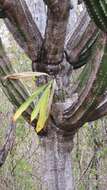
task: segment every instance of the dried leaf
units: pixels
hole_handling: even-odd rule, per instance
[[[48,74],[40,72],[23,72],[21,73],[16,73],[8,75],[4,77],[4,80],[9,79],[15,79],[13,80],[22,79],[35,77],[46,76],[50,76]]]

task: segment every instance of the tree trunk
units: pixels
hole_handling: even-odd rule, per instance
[[[45,136],[40,137],[40,145],[41,155],[40,153],[41,161],[41,167],[40,167],[42,186],[42,190],[74,190],[74,185],[73,180],[72,169],[71,152],[73,148],[73,140],[74,134],[66,134],[62,131],[56,128],[55,125],[51,124],[51,129],[49,126],[47,135]]]

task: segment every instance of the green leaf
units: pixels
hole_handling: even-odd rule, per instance
[[[35,99],[42,93],[43,93],[44,89],[46,88],[47,84],[46,84],[42,86],[37,88],[35,92],[22,104],[16,112],[13,118],[15,122],[20,116],[21,116],[21,115],[28,107],[33,101]]]
[[[40,110],[41,103],[40,99],[37,104],[36,104],[34,109],[31,115],[31,122],[36,118],[37,118],[38,115]]]
[[[49,84],[42,96],[40,100],[41,101],[40,104],[40,111],[38,120],[36,130],[37,133],[41,131],[44,127],[49,115],[48,108],[48,106],[50,94],[52,84]]]
[[[52,88],[49,100],[48,104],[48,108],[47,113],[49,115],[52,103],[55,89],[56,87],[56,82],[54,78],[52,85]]]
[[[15,79],[13,80],[22,79],[35,77],[46,76],[50,76],[48,74],[40,72],[24,72],[20,73],[16,73],[8,75],[5,77],[4,76],[4,80],[9,79]]]
[[[46,93],[49,93],[49,96],[50,96],[50,100],[53,98],[50,96],[50,91],[49,90],[51,88],[51,85],[52,85],[52,81],[47,85],[47,87],[38,101],[31,115],[31,123],[38,115],[42,106],[43,106],[43,101],[44,101],[44,98],[47,98],[45,97]],[[50,102],[51,105],[51,101],[48,102],[49,103]],[[48,107],[49,107],[49,104],[48,104]],[[53,93],[53,92],[52,92]]]

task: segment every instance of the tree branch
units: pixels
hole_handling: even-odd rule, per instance
[[[98,29],[95,24],[91,21],[90,20],[87,12],[85,12],[82,16],[82,17],[76,29],[72,35],[71,36],[66,46],[65,52],[67,61],[72,65],[74,69],[76,69],[82,66],[87,63],[88,58],[91,52],[90,51],[90,50],[98,35],[99,30]]]
[[[85,175],[89,169],[89,167],[90,169],[93,163],[93,161],[95,157],[95,153],[94,152],[87,166],[84,170],[79,178],[75,183],[76,183],[76,185],[77,187],[80,183],[82,179]]]
[[[7,20],[6,18],[5,22],[8,28],[13,35],[15,39],[19,44],[25,51],[31,59],[33,62],[37,60],[37,56],[39,51],[40,51],[42,43],[42,38],[40,33],[35,23],[29,10],[25,1],[26,0],[0,0],[0,7],[4,10],[6,15],[7,15]]]
[[[101,32],[100,32],[99,36],[96,42],[93,46],[93,48],[92,52],[93,52],[89,58],[87,66],[87,68],[85,71],[82,78],[81,76],[80,78],[80,82],[79,84],[77,93],[78,95],[79,96],[77,101],[66,109],[65,110],[63,114],[62,112],[62,118],[60,118],[60,124],[61,124],[63,129],[67,130],[73,130],[73,128],[78,128],[82,126],[86,121],[86,119],[90,112],[98,106],[101,98],[101,95],[105,93],[106,88],[107,68],[106,69],[107,49],[107,36],[105,33]],[[66,107],[66,103],[65,101],[65,105]]]
[[[44,43],[42,48],[42,52],[40,56],[40,59],[41,65],[39,65],[38,70],[44,71],[44,69],[48,72],[50,72],[51,69],[54,73],[56,71],[57,73],[59,63],[63,60],[64,49],[64,45],[66,33],[66,30],[68,21],[70,6],[70,1],[68,0],[60,0],[56,2],[53,1],[47,1],[48,8],[47,19],[47,23],[45,33],[45,38]],[[54,9],[53,7],[54,5]],[[52,2],[52,5],[51,3]]]
[[[69,119],[67,118],[71,119],[68,121],[72,124],[70,125],[75,125],[75,121],[81,126],[86,120],[87,115],[94,109],[98,106],[101,98],[101,95],[104,94],[104,93],[106,89],[106,81],[107,73],[105,65],[106,63],[107,56],[106,52],[107,44],[107,35],[103,33],[101,33],[97,41],[96,45],[93,46],[93,51],[94,51],[92,55],[89,59],[89,63],[92,64],[92,68],[91,75],[90,75],[83,92],[80,94],[78,103],[75,104],[70,110],[69,108],[67,113],[70,111],[71,114],[70,115],[68,114],[66,118]],[[102,42],[102,47],[100,47],[100,45]],[[80,92],[80,89],[79,90]]]
[[[97,5],[95,0],[91,1],[93,0],[83,0],[86,5],[86,6],[91,18],[92,18],[98,27],[105,32],[107,32],[107,3],[106,5],[107,1],[106,0],[102,1],[97,1]]]
[[[83,34],[85,29],[86,29],[90,22],[90,18],[88,14],[86,9],[84,7],[84,9],[80,14],[78,19],[77,22],[74,27],[75,27],[75,30],[71,31],[73,30],[71,30],[69,35],[67,36],[66,43],[66,47],[69,46],[67,47],[71,46],[72,48],[73,42],[71,41],[76,39],[76,36],[78,40],[79,36],[83,36],[81,35]],[[79,33],[78,35],[78,31],[80,31]],[[74,37],[75,38],[72,37],[73,35]]]
[[[101,118],[102,117],[106,116],[107,114],[107,101],[100,106],[91,112],[88,116],[87,121],[89,122],[94,121]]]

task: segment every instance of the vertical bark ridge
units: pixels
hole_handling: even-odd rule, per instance
[[[73,34],[70,39],[67,45],[65,50],[66,54],[67,60],[73,67],[75,70],[86,63],[88,58],[91,53],[90,49],[96,40],[98,36],[99,31],[95,24],[94,24],[91,20],[87,26],[86,22],[84,25],[84,19],[83,19],[77,29]],[[76,32],[80,30],[80,33]],[[84,26],[86,23],[87,27]],[[82,31],[82,35],[81,33]]]
[[[73,139],[74,135],[73,133],[65,136],[64,131],[62,131],[58,129],[51,123],[49,123],[47,136],[40,139],[40,145],[42,157],[41,170],[44,175],[42,177],[42,186],[43,184],[42,190],[47,190],[45,189],[54,190],[74,190],[74,186],[73,182],[72,171],[71,152],[73,148]]]

